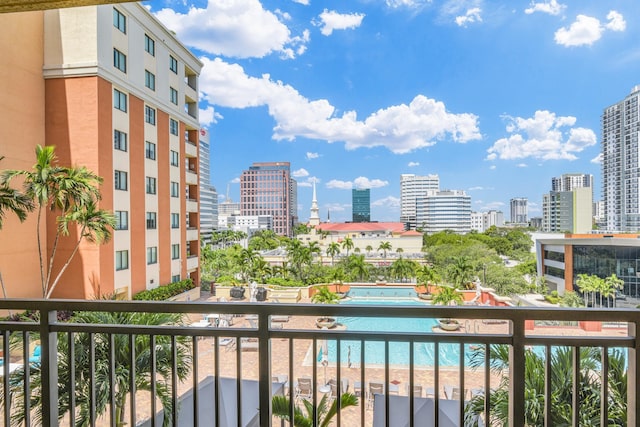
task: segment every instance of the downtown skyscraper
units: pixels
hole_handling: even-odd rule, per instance
[[[417,210],[416,199],[424,197],[429,189],[438,191],[440,187],[439,175],[431,175],[421,176],[413,174],[401,174],[400,183],[400,200],[401,206],[400,221],[406,224],[408,229],[414,229],[418,226],[417,215]]]
[[[638,139],[640,132],[640,117],[638,108],[640,101],[640,85],[634,87],[625,99],[605,109],[601,118],[602,134],[601,150],[602,158],[602,188],[605,212],[606,230],[612,232],[628,232],[640,230],[640,164],[639,160],[640,150]]]

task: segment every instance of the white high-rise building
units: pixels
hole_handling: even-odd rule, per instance
[[[607,231],[616,232],[628,232],[640,230],[640,163],[639,154],[640,116],[639,112],[640,96],[640,85],[636,85],[624,100],[605,109],[601,118],[602,134],[601,138],[602,170],[602,194],[603,198]]]
[[[201,127],[200,132],[199,152],[200,158],[200,175],[199,179],[200,201],[200,233],[205,241],[209,239],[213,231],[218,228],[218,220],[217,193],[215,189],[211,184],[210,163],[210,155],[209,132],[205,129]]]
[[[504,215],[502,211],[491,210],[487,212],[471,212],[471,229],[479,232],[483,232],[490,228],[491,226],[502,227],[504,226]]]
[[[510,201],[510,217],[511,223],[522,224],[526,224],[528,221],[528,198],[512,198]]]
[[[446,230],[451,230],[458,233],[468,233],[471,229],[471,198],[462,190],[428,190],[424,196],[416,198],[416,219],[419,227],[421,227],[424,233],[431,234]]]
[[[409,229],[414,229],[418,226],[416,208],[416,198],[425,196],[428,190],[434,190],[438,191],[440,188],[439,175],[433,175],[420,176],[413,174],[401,174],[400,184],[401,188],[400,196],[401,202],[401,207],[400,222],[407,224]]]
[[[552,178],[552,191],[571,191],[576,188],[585,187],[593,188],[593,175],[589,174],[575,173],[568,174],[564,174],[559,177]]]

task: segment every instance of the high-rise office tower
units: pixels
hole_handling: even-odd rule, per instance
[[[640,230],[640,163],[639,154],[640,116],[639,112],[640,96],[640,85],[634,87],[625,99],[605,109],[601,119],[602,133],[601,137],[602,171],[602,194],[604,202],[606,229],[612,232],[627,232]]]
[[[439,175],[433,175],[420,176],[412,174],[401,174],[400,185],[400,193],[401,205],[400,222],[407,224],[409,229],[415,229],[418,225],[416,215],[416,198],[425,196],[427,190],[440,190]]]
[[[471,231],[471,198],[462,190],[445,190],[441,191],[433,190],[428,190],[424,196],[416,198],[416,210],[418,226],[424,233],[431,234],[446,230],[451,230],[458,233],[466,233]]]
[[[199,153],[200,159],[200,233],[205,242],[209,240],[213,231],[218,228],[217,192],[211,183],[210,164],[210,150],[209,133],[204,127],[200,131]]]
[[[87,298],[114,293],[125,299],[143,290],[189,277],[199,284],[198,181],[198,77],[202,64],[143,6],[136,2],[114,5],[90,6],[2,16],[2,27],[28,44],[23,46],[15,40],[0,45],[5,60],[2,65],[4,103],[0,110],[5,125],[0,132],[5,158],[2,168],[30,169],[34,162],[34,149],[37,144],[55,145],[59,165],[84,165],[103,178],[100,207],[115,213],[117,224],[110,241],[101,245],[83,243],[52,295],[63,298]],[[0,269],[10,297],[38,295],[30,278],[25,275],[23,266],[37,258],[37,245],[30,239],[33,222],[3,226],[2,238],[12,239],[12,245],[0,244]],[[45,255],[50,254],[55,233],[55,216],[43,221]],[[77,242],[73,237],[58,241],[57,254],[70,253]],[[10,126],[24,134],[14,135]],[[19,99],[10,99],[11,94],[20,94]],[[18,103],[24,110],[15,109]]]
[[[588,187],[577,187],[570,191],[552,191],[543,195],[543,208],[542,230],[546,232],[555,232],[588,233],[592,228],[592,189]]]
[[[576,188],[585,187],[593,188],[593,175],[589,174],[575,173],[568,174],[564,174],[559,177],[552,177],[552,186],[551,191],[571,191]]]
[[[297,220],[297,184],[290,174],[290,162],[262,162],[255,163],[242,173],[240,180],[240,205],[241,215],[271,215],[273,219],[273,229],[278,234],[292,237],[293,229]]]
[[[352,222],[370,222],[370,189],[352,189]]]
[[[526,224],[528,220],[528,202],[527,198],[512,198],[510,201],[510,215],[511,223]]]

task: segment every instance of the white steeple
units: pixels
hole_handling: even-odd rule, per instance
[[[314,177],[313,182],[313,190],[312,203],[310,211],[310,215],[309,224],[311,226],[316,226],[320,224],[319,210],[317,202],[316,193],[316,180]]]

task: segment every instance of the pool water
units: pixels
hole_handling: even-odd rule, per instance
[[[432,318],[352,317],[338,317],[338,321],[350,331],[400,332],[404,333],[421,332],[432,332],[432,328],[437,325],[437,320]],[[391,288],[370,287],[366,288],[352,288],[347,295],[352,298],[340,303],[346,305],[428,305],[423,301],[415,298],[416,294],[413,288]],[[385,344],[381,342],[364,342],[365,364],[372,364],[409,365],[409,342],[392,342],[389,346],[389,361],[385,360]],[[341,341],[340,354],[341,365],[360,364],[361,359],[361,341]],[[433,366],[435,358],[435,343],[414,343],[414,366]],[[460,344],[443,343],[439,345],[439,366],[460,366]],[[327,344],[328,360],[335,363],[337,359],[337,341],[331,339]],[[464,345],[465,365],[470,357],[470,345]]]

